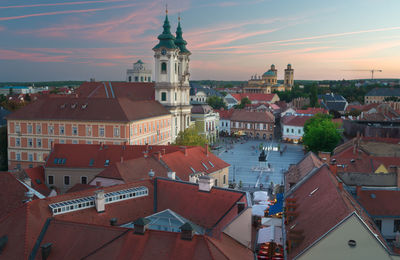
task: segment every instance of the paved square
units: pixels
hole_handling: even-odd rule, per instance
[[[303,158],[304,154],[302,149],[302,145],[298,145],[281,143],[281,150],[283,150],[286,145],[286,148],[282,155],[277,150],[277,141],[271,141],[256,140],[233,142],[231,145],[231,139],[225,139],[221,146],[224,147],[219,151],[214,153],[231,165],[229,172],[229,181],[238,184],[242,180],[243,189],[253,189],[254,187],[258,188],[262,184],[266,189],[272,181],[275,184],[283,184],[283,174],[288,168],[290,164],[295,164]],[[267,157],[267,161],[264,165],[260,165],[258,158],[261,152],[260,147],[260,143],[265,147],[269,147],[270,151],[266,151]],[[261,176],[260,174],[260,166],[262,166]],[[269,163],[270,169],[267,168]],[[271,147],[276,149],[271,150]]]

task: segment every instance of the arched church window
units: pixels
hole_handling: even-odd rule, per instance
[[[166,74],[167,72],[167,66],[166,62],[162,62],[161,65],[161,73]]]

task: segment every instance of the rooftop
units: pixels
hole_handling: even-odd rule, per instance
[[[273,123],[275,119],[271,112],[265,111],[260,111],[240,110],[235,110],[232,114],[231,119],[233,121],[252,122],[269,123]]]
[[[374,88],[365,95],[366,96],[400,96],[400,89],[396,88]]]

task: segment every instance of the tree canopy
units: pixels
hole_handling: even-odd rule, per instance
[[[320,151],[331,152],[336,147],[339,142],[341,138],[340,134],[337,129],[338,127],[335,123],[331,121],[332,117],[330,115],[322,114],[318,114],[307,120],[304,126],[304,131],[303,142],[307,150],[312,151],[316,153]]]
[[[219,109],[223,108],[226,109],[227,107],[223,99],[223,98],[216,96],[211,96],[207,98],[207,103],[214,109]]]
[[[198,133],[194,126],[192,126],[180,132],[177,137],[175,141],[174,145],[193,146],[203,146],[208,143],[207,139],[203,136]]]
[[[251,100],[247,97],[243,97],[245,98],[242,98],[240,104],[236,105],[235,106],[236,109],[243,109],[247,104],[251,104]]]

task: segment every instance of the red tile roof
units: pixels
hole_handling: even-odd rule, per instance
[[[294,165],[291,165],[288,170],[285,174],[285,191],[288,191],[290,187],[290,184],[296,184],[314,169],[321,167],[324,163],[312,152],[310,152],[305,155],[301,161]]]
[[[31,187],[40,193],[45,196],[49,195],[51,191],[47,186],[45,180],[44,166],[39,166],[37,167],[24,169],[24,171],[28,176],[31,180],[31,181],[32,186]]]
[[[323,165],[320,169],[312,174],[307,175],[306,179],[293,190],[287,197],[296,199],[296,211],[298,214],[294,221],[289,223],[286,227],[286,232],[297,231],[302,232],[304,238],[297,246],[292,249],[288,255],[288,259],[292,259],[296,257],[314,243],[316,242],[338,224],[352,214],[356,213],[375,234],[381,234],[372,221],[361,207],[345,189],[339,189],[337,180],[330,171],[327,165]],[[382,244],[387,245],[382,236],[378,235],[377,239],[379,239]]]
[[[84,184],[78,183],[76,184],[65,192],[68,193],[78,192],[91,189],[96,189],[96,186],[95,186],[88,184]]]
[[[18,181],[14,176],[7,172],[0,172],[0,218],[5,215],[11,212],[19,207],[23,205],[23,200],[26,200],[25,193],[29,190],[25,186]],[[1,231],[0,234],[1,237]]]
[[[400,216],[400,207],[399,203],[397,203],[400,199],[400,190],[367,190],[361,189],[358,195],[358,201],[371,216],[376,217],[380,216],[383,217],[396,217]]]
[[[233,121],[251,122],[268,123],[273,123],[275,119],[271,112],[265,111],[259,111],[239,110],[235,110],[232,114],[231,119]]]
[[[282,124],[284,125],[293,126],[304,127],[305,123],[312,117],[308,116],[287,116]]]
[[[53,150],[50,154],[45,167],[57,167],[61,168],[70,167],[97,168],[105,168],[105,161],[109,159],[109,164],[111,165],[117,162],[121,162],[121,157],[125,161],[127,160],[144,157],[144,152],[148,151],[150,156],[158,152],[167,153],[178,151],[180,149],[178,146],[166,145],[148,145],[150,146],[142,145],[112,145],[78,144],[55,144]],[[55,158],[66,158],[65,164],[58,164],[54,163]],[[92,167],[90,163],[93,158]]]
[[[117,218],[119,224],[127,223],[141,217],[145,217],[166,209],[170,209],[199,225],[214,229],[209,233],[216,237],[220,233],[222,224],[229,223],[237,214],[236,202],[241,201],[246,202],[245,192],[233,191],[214,187],[210,192],[200,192],[197,184],[187,183],[158,178],[154,180],[141,181],[101,188],[106,192],[116,191],[133,187],[146,186],[149,190],[148,196],[106,204],[105,213],[99,213],[93,208],[85,209],[52,216],[49,205],[55,203],[94,195],[95,189],[84,190],[43,199],[37,199],[19,206],[12,212],[0,218],[0,236],[8,235],[8,244],[1,256],[7,259],[26,259],[32,250],[47,219],[51,217],[56,221],[75,223],[72,227],[74,231],[85,230],[79,223],[110,227],[110,218]],[[56,243],[62,243],[72,241],[68,248],[80,245],[75,240],[83,241],[93,237],[92,231],[88,231],[87,237],[77,238],[73,231],[64,230],[64,232],[58,232],[58,237]],[[144,246],[153,245],[149,241],[143,240]],[[88,241],[88,248],[92,248],[94,241]],[[169,248],[172,246],[164,246],[170,244],[163,244],[163,248]],[[66,228],[69,224],[64,224],[61,229]],[[56,246],[52,252],[57,252]],[[146,249],[147,254],[152,250]],[[86,248],[81,250],[86,253]],[[110,238],[107,234],[103,236]],[[67,254],[74,254],[73,251]]]
[[[205,148],[201,147],[187,147],[186,150],[186,154],[182,151],[178,151],[170,153],[164,155],[161,159],[172,171],[176,172],[176,176],[177,176],[182,180],[189,181],[189,175],[193,173],[192,168],[197,172],[203,172],[208,174],[216,172],[230,166],[230,165],[209,151],[207,156],[206,153]]]
[[[272,94],[254,93],[242,93],[238,94],[231,94],[238,102],[242,101],[240,100],[246,97],[250,99],[251,101],[266,102],[268,103],[271,102],[276,95],[277,94]]]
[[[116,98],[126,97],[127,98],[135,101],[142,100],[154,100],[155,96],[154,83],[130,82],[111,82],[112,89]],[[88,97],[93,98],[107,98],[108,93],[108,97],[112,97],[112,92],[110,88],[110,82],[84,82],[75,92],[79,97],[86,98]],[[105,89],[104,83],[107,87]]]
[[[166,108],[156,101],[147,100],[145,101],[133,101],[127,98],[81,98],[63,97],[61,98],[46,98],[40,99],[22,108],[7,116],[7,119],[38,120],[62,120],[85,121],[94,121],[129,122],[146,118],[167,115],[171,114]]]
[[[140,180],[144,180],[150,178],[148,174],[151,169],[155,173],[154,177],[168,177],[168,169],[159,161],[152,156],[146,158],[142,157],[134,159],[123,161],[125,162],[118,162],[107,168],[103,171],[96,175],[96,177],[108,178],[115,179],[123,180],[125,183]]]
[[[301,114],[310,114],[314,115],[320,113],[324,114],[328,114],[329,113],[328,110],[327,110],[323,108],[312,108],[310,107],[305,110],[296,110],[296,113]]]
[[[215,112],[219,113],[220,119],[230,119],[231,116],[234,111],[234,109],[232,109],[226,110],[222,109],[220,110],[215,110]]]
[[[206,228],[213,228],[220,221],[222,217],[226,215],[229,210],[234,209],[237,213],[236,202],[238,202],[246,195],[242,192],[217,188],[212,188],[210,192],[205,192],[199,191],[198,185],[194,184],[189,184],[171,180],[157,179],[157,211],[161,211],[166,209],[170,209],[199,225]]]

